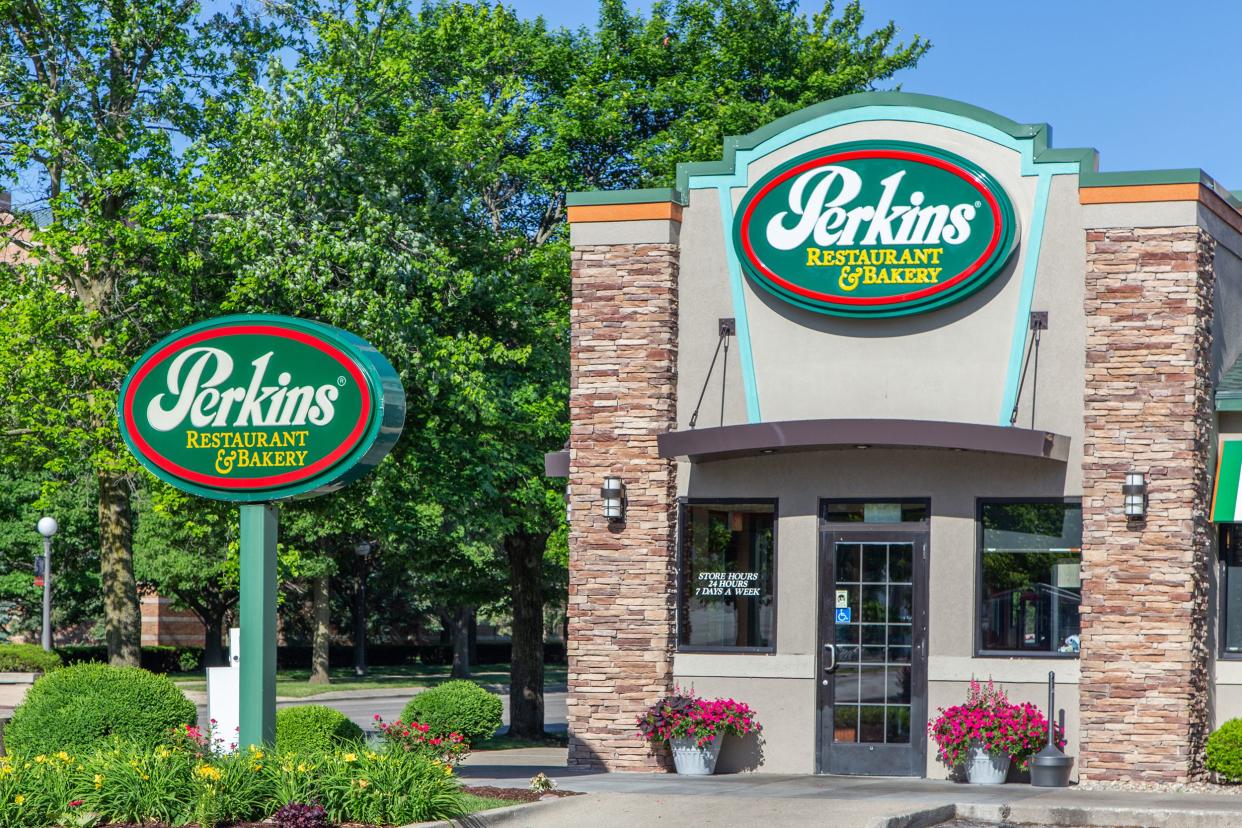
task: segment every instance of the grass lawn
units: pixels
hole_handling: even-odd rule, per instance
[[[487,810],[521,804],[519,801],[476,796],[471,794],[463,794],[463,800],[467,814]]]
[[[277,671],[276,692],[279,697],[304,698],[341,690],[392,689],[429,687],[449,680],[451,667],[447,665],[417,665],[372,667],[366,676],[358,677],[350,666],[329,670],[333,681],[327,685],[308,685],[309,669],[281,670]],[[505,664],[475,665],[472,669],[472,680],[487,685],[506,685],[509,680],[509,665]],[[173,674],[174,681],[184,690],[205,691],[206,683],[199,673]],[[566,667],[562,665],[546,665],[545,670],[545,683],[563,685],[566,681]]]
[[[509,750],[532,748],[557,747],[567,747],[567,734],[547,734],[546,738],[539,740],[512,738],[506,735],[498,735],[473,745],[471,751]]]

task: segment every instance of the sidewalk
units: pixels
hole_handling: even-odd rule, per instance
[[[541,771],[556,780],[561,788],[593,795],[564,799],[539,810],[537,821],[505,824],[605,828],[609,826],[658,824],[686,826],[801,825],[867,826],[885,818],[954,805],[973,817],[1072,826],[1242,826],[1242,796],[1226,794],[1185,794],[1043,789],[1027,785],[973,786],[937,780],[887,778],[734,774],[695,778],[672,774],[579,772],[567,769],[565,749],[547,748],[472,754],[460,771],[467,785],[524,786],[531,777]]]

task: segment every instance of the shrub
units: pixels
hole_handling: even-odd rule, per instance
[[[108,737],[152,748],[163,741],[172,729],[196,722],[196,708],[169,679],[137,668],[92,664],[82,664],[49,672],[34,683],[22,704],[16,708],[4,734],[7,750],[14,753],[48,754],[60,751],[81,751],[97,746]]]
[[[404,722],[400,719],[390,723],[384,721],[380,715],[376,713],[374,721],[385,747],[391,751],[406,753],[412,752],[454,766],[460,763],[469,754],[469,746],[460,733],[453,732],[445,736],[432,735],[430,726],[416,722]]]
[[[280,709],[276,717],[276,748],[279,753],[301,753],[330,752],[339,748],[354,746],[363,739],[362,729],[339,711],[320,705],[306,705]]]
[[[324,754],[273,756],[262,750],[250,750],[223,757],[201,758],[190,752],[161,745],[151,750],[116,741],[82,754],[21,755],[0,757],[0,828],[44,828],[51,825],[94,825],[108,823],[184,825],[195,822],[202,828],[228,823],[261,821],[276,812],[278,824],[295,826],[281,820],[279,808],[292,802],[319,802],[328,818],[335,823],[403,824],[461,816],[465,800],[450,767],[416,755],[339,752]],[[296,788],[301,798],[284,798]]]
[[[321,806],[314,804],[307,804],[292,802],[277,810],[272,817],[272,821],[280,828],[327,828],[328,824],[326,812]]]
[[[317,801],[321,802],[332,823],[364,823],[374,825],[400,825],[460,816],[463,810],[462,794],[450,766],[414,754],[339,753],[325,757],[317,769],[319,784]]]
[[[432,736],[447,737],[456,731],[470,744],[491,737],[502,724],[502,703],[500,699],[473,682],[455,679],[415,695],[403,710],[401,720],[429,725]]]
[[[1232,782],[1242,782],[1242,719],[1235,718],[1227,721],[1209,736],[1206,746],[1205,768]]]
[[[32,644],[0,644],[0,672],[40,672],[47,673],[62,667],[62,661],[56,653],[43,650],[40,646]]]

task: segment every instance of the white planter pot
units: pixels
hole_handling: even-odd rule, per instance
[[[713,741],[700,748],[693,737],[674,738],[669,741],[677,773],[681,775],[713,775],[724,736],[717,736]]]
[[[966,773],[969,784],[1003,784],[1006,779],[1011,760],[1009,756],[993,756],[980,743],[972,742],[967,751],[966,766]]]

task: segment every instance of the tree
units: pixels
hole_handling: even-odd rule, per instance
[[[23,472],[19,469],[0,473],[0,611],[4,614],[2,635],[18,634],[37,642],[41,629],[42,588],[34,585],[33,558],[42,554],[41,538],[34,529],[36,521],[45,514],[54,516],[60,525],[53,542],[53,629],[92,624],[100,610],[97,529],[94,506],[95,496],[93,481],[90,477],[58,480],[36,472]]]
[[[512,734],[531,738],[542,734],[542,590],[547,539],[564,512],[542,473],[542,452],[560,447],[567,433],[568,249],[564,220],[567,191],[671,185],[678,161],[719,158],[725,135],[744,133],[811,103],[866,89],[915,63],[929,46],[919,38],[899,44],[894,23],[864,34],[862,5],[851,1],[838,16],[831,1],[809,20],[792,0],[683,0],[655,3],[649,16],[629,12],[621,0],[603,0],[596,32],[548,31],[541,20],[522,20],[504,6],[436,3],[411,18],[395,17],[384,43],[396,47],[383,63],[388,84],[409,90],[407,100],[425,99],[419,130],[451,156],[441,191],[459,193],[466,220],[493,237],[467,254],[479,267],[506,275],[487,314],[478,316],[475,328],[525,348],[522,362],[496,365],[490,379],[505,416],[476,433],[475,478],[491,503],[489,515],[503,541],[514,620],[511,698]]]
[[[192,496],[149,477],[135,495],[136,528],[134,542],[134,566],[137,582],[153,587],[173,600],[174,606],[192,611],[205,626],[204,664],[208,666],[227,664],[224,636],[230,617],[234,617],[240,593],[239,522],[236,505]],[[307,567],[297,548],[282,542],[278,547],[278,576],[283,583],[300,576]]]
[[[560,491],[543,477],[542,454],[563,444],[567,434],[569,277],[564,195],[570,190],[671,185],[677,161],[718,157],[726,134],[742,133],[810,103],[870,87],[915,63],[928,46],[918,38],[901,45],[892,23],[865,34],[859,3],[805,18],[792,0],[685,0],[655,5],[649,15],[629,12],[620,0],[604,0],[597,32],[553,30],[500,5],[432,2],[415,12],[406,5],[370,1],[321,6],[296,68],[276,75],[253,103],[221,163],[231,201],[218,211],[238,218],[223,235],[240,252],[238,306],[286,307],[360,331],[393,357],[412,396],[404,440],[385,464],[402,471],[377,498],[396,527],[386,546],[454,631],[455,673],[466,672],[464,618],[504,588],[515,615],[511,701],[515,735],[542,734],[542,606],[550,559],[547,540],[563,520]]]
[[[89,469],[96,487],[102,597],[109,659],[116,664],[138,664],[140,624],[132,557],[134,465],[119,438],[115,417],[116,393],[122,377],[139,353],[164,333],[195,318],[218,301],[222,283],[205,269],[199,250],[194,172],[207,128],[227,130],[231,105],[253,76],[256,61],[274,47],[273,31],[238,11],[234,17],[199,18],[194,0],[0,0],[0,182],[26,180],[36,193],[27,210],[5,229],[0,244],[23,251],[20,263],[0,265],[0,325],[7,333],[0,345],[0,401],[7,437],[3,450],[8,457],[35,462],[53,476]]]

